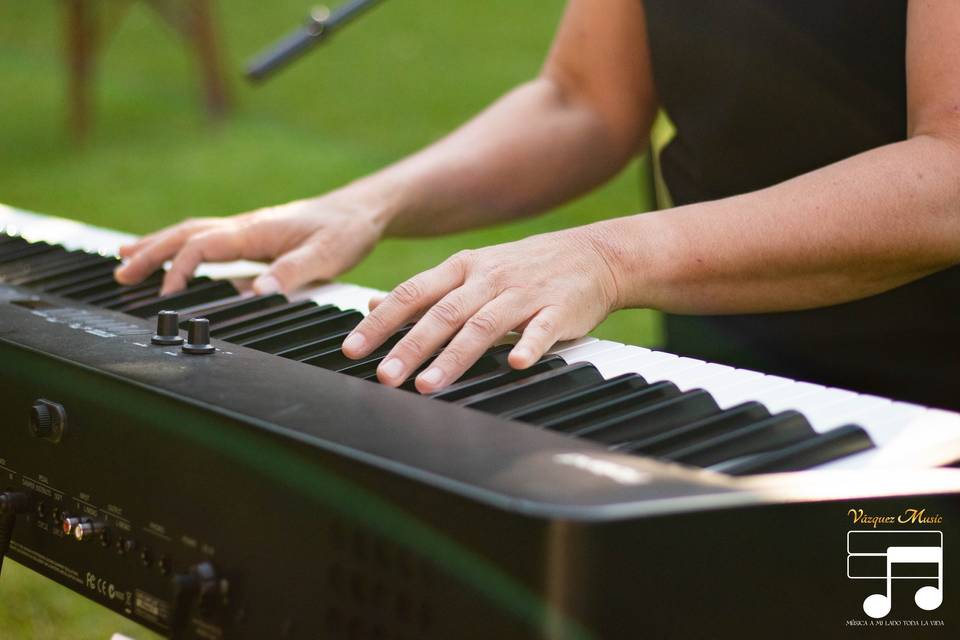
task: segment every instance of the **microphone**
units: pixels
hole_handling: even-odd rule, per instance
[[[335,33],[335,32],[384,0],[351,0],[332,11],[326,7],[318,7],[312,11],[305,25],[293,32],[253,59],[247,66],[246,75],[251,82],[260,82],[303,55]]]

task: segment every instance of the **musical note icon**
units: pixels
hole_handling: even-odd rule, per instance
[[[936,586],[929,585],[919,588],[914,595],[914,602],[920,608],[927,611],[932,611],[940,607],[943,601],[943,552],[941,532],[924,532],[938,534],[937,544],[929,546],[888,546],[881,552],[854,552],[850,550],[851,534],[857,534],[861,537],[865,534],[908,533],[879,531],[867,532],[848,532],[848,577],[855,579],[883,579],[885,583],[885,593],[876,593],[869,596],[863,601],[863,612],[875,619],[883,618],[890,613],[892,606],[892,585],[894,580],[910,579],[915,580],[932,580],[934,576],[895,576],[895,566],[902,564],[933,564],[937,567]],[[884,576],[862,575],[851,575],[850,561],[854,558],[874,557],[885,556],[886,571]],[[899,536],[898,541],[903,540],[903,536]],[[896,538],[888,537],[891,542]],[[919,542],[921,538],[913,538]]]

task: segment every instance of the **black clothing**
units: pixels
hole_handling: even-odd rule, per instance
[[[905,38],[907,0],[644,0],[656,86],[664,108],[678,132],[659,157],[663,176],[675,205],[726,197],[763,188],[870,149],[906,138]],[[687,317],[667,316],[668,348],[674,352],[811,381],[923,403],[960,409],[960,266],[868,299],[810,311],[730,316]]]

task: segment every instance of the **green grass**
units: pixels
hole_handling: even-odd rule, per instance
[[[193,63],[173,34],[146,7],[134,6],[107,43],[98,69],[96,127],[83,149],[71,144],[64,131],[65,111],[60,2],[8,2],[0,8],[0,202],[140,233],[192,216],[228,214],[323,192],[399,158],[444,134],[514,85],[536,74],[562,10],[563,1],[515,2],[510,0],[464,3],[407,0],[391,2],[261,88],[247,87],[238,76],[245,57],[301,21],[309,2],[297,0],[221,2],[220,23],[236,107],[229,120],[216,128],[207,125],[200,108]],[[605,188],[558,211],[520,223],[438,239],[387,241],[344,280],[386,289],[463,248],[477,247],[640,210],[645,207],[640,171],[634,165]],[[106,639],[115,630],[126,630],[141,638],[149,634],[8,562],[0,587],[0,638]],[[660,340],[659,322],[653,312],[633,311],[614,314],[594,334],[637,344],[654,344]]]

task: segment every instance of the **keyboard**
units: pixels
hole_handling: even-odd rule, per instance
[[[264,265],[246,262],[203,266],[184,291],[160,298],[161,271],[135,286],[119,286],[112,278],[117,249],[132,237],[118,232],[0,206],[0,399],[30,427],[0,436],[0,472],[5,472],[9,556],[169,637],[344,637],[549,637],[555,633],[618,637],[624,602],[593,603],[606,584],[602,572],[650,557],[623,551],[628,531],[644,531],[670,550],[681,524],[654,528],[668,514],[688,523],[693,513],[737,511],[747,521],[790,504],[800,511],[836,500],[893,501],[919,497],[954,512],[960,472],[939,467],[960,461],[960,415],[591,337],[557,345],[533,367],[519,372],[508,367],[509,335],[448,389],[424,398],[409,383],[395,391],[376,384],[376,367],[405,329],[367,359],[348,361],[338,349],[378,291],[345,283],[328,284],[289,295],[254,296],[247,289]],[[425,583],[408,594],[383,574],[398,556],[443,587],[424,596]],[[563,583],[568,570],[584,581],[581,588]],[[477,631],[466,632],[456,621],[467,614]],[[628,592],[658,592],[652,581]],[[578,566],[580,553],[591,555],[592,568]],[[665,615],[663,624],[689,625]],[[297,593],[280,599],[285,584]]]

